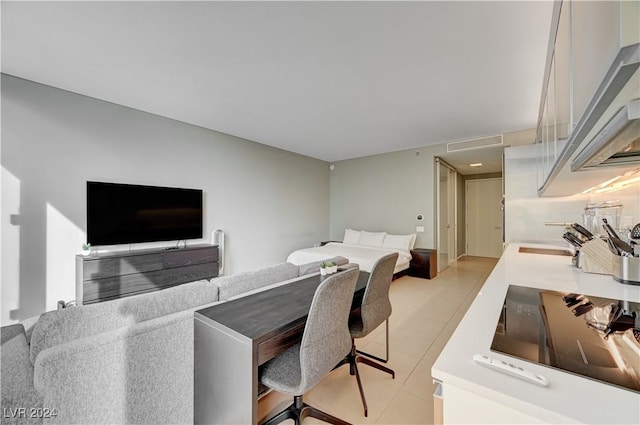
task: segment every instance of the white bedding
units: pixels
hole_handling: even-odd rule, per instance
[[[360,270],[370,272],[373,266],[378,259],[388,254],[395,252],[399,253],[394,272],[395,273],[407,269],[412,256],[408,250],[374,247],[334,242],[330,242],[323,246],[297,250],[291,253],[287,258],[287,262],[297,265],[323,260],[336,256],[341,256],[347,258],[350,263],[355,263],[359,265]]]

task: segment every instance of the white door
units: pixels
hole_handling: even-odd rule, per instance
[[[457,190],[457,172],[450,168],[448,175],[448,186],[447,201],[448,205],[447,212],[447,234],[449,250],[449,265],[457,259],[457,229],[457,212],[456,196]]]
[[[475,256],[499,258],[502,254],[503,223],[502,210],[502,178],[492,179],[466,180],[466,238],[467,244],[466,255]]]
[[[437,195],[437,232],[438,272],[442,271],[448,267],[450,263],[456,260],[456,241],[455,232],[456,206],[455,201],[456,197],[455,193],[456,187],[456,171],[438,161],[437,164],[438,178]]]

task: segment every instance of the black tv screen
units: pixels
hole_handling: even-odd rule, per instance
[[[203,231],[203,190],[97,182],[87,181],[87,242],[93,245],[107,245],[193,239],[201,238]]]

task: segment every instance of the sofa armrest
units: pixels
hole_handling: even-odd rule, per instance
[[[42,402],[35,389],[33,383],[34,370],[29,358],[29,347],[25,335],[23,324],[16,324],[3,327],[0,330],[1,345],[0,350],[0,370],[2,381],[0,388],[1,398],[1,404],[3,408],[3,415],[2,424],[17,423],[33,423],[38,422],[35,418],[23,417],[15,413],[13,417],[11,412],[17,412],[21,409],[36,409],[42,407]]]
[[[22,335],[20,334],[25,334],[25,329],[23,324],[19,323],[20,324],[15,324],[4,326],[0,328],[0,343],[4,345],[6,343],[17,336]]]

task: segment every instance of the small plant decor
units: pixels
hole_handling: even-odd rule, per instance
[[[334,261],[330,261],[331,274],[332,273],[336,273],[337,271],[337,265]]]
[[[90,255],[91,251],[91,244],[89,243],[84,243],[82,246],[82,254],[86,256],[86,255]]]
[[[332,274],[336,272],[337,272],[337,266],[335,262],[331,261],[326,261],[321,264],[321,274],[323,267],[326,271],[326,274]]]

